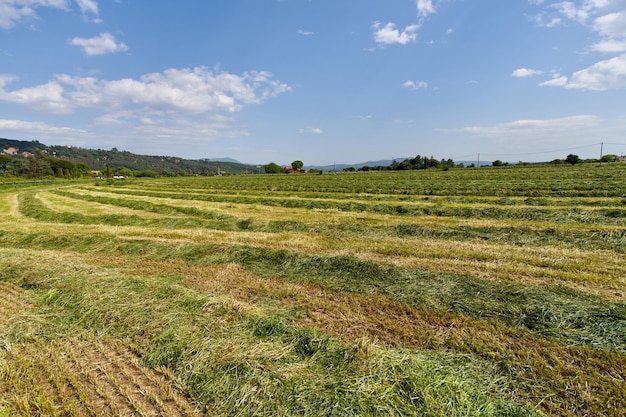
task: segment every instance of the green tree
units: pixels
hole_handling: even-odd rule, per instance
[[[294,170],[301,170],[303,167],[303,162],[300,160],[294,160],[291,165]]]
[[[412,167],[412,165],[409,159],[406,159],[397,165],[396,169],[399,170],[410,170]]]
[[[75,164],[70,161],[64,159],[52,158],[47,158],[46,160],[57,177],[70,177],[75,176]]]
[[[424,158],[424,164],[425,168],[437,168],[440,164],[440,162],[432,156],[428,159]]]
[[[9,156],[2,154],[0,154],[0,169],[4,169],[12,160]]]
[[[0,154],[0,176],[6,176],[8,173],[9,169],[9,165],[12,160],[9,156],[2,154]]]
[[[581,160],[578,155],[572,154],[568,154],[565,160],[565,161],[570,164],[574,165],[581,162]]]
[[[500,160],[496,160],[492,162],[492,166],[496,167],[500,167],[504,165],[502,161]]]
[[[77,171],[77,176],[82,176],[90,172],[92,170],[91,169],[88,165],[84,164],[86,163],[78,162],[75,167],[76,173]]]
[[[413,164],[413,169],[423,169],[423,162],[422,158],[420,154],[419,153],[416,157],[411,160],[412,166]]]
[[[32,178],[37,178],[51,176],[54,174],[49,163],[46,159],[44,154],[41,150],[37,150],[33,155],[28,158],[27,166],[28,176]]]
[[[272,162],[270,162],[270,163],[264,166],[265,173],[272,174],[280,173],[281,172],[281,168],[276,163]]]
[[[128,168],[124,167],[119,167],[121,168],[117,168],[116,171],[117,175],[120,175],[126,177],[132,177],[133,175],[133,171]]]

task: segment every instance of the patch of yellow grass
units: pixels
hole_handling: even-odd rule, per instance
[[[36,195],[42,202],[47,209],[58,212],[77,213],[88,216],[109,215],[138,215],[145,218],[162,218],[166,216],[142,210],[137,210],[111,205],[74,199],[67,197],[47,192],[40,192]]]

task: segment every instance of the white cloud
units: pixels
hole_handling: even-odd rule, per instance
[[[592,48],[595,51],[605,53],[617,53],[621,52],[626,51],[626,40],[620,40],[622,41],[614,40],[604,40],[593,45]]]
[[[577,21],[583,24],[589,17],[590,13],[593,8],[592,4],[589,2],[585,2],[579,6],[571,1],[565,1],[558,3],[554,4],[553,7],[558,9],[560,13],[564,15],[569,19]]]
[[[424,81],[418,81],[408,80],[402,84],[403,87],[408,89],[415,90],[425,89],[428,88],[428,84]]]
[[[529,77],[542,74],[543,72],[539,70],[524,68],[521,68],[517,69],[512,72],[512,76],[520,78]]]
[[[317,33],[309,31],[305,31],[301,29],[298,29],[296,33],[305,36],[309,36],[314,35]]]
[[[51,81],[45,84],[33,87],[29,87],[9,92],[4,90],[5,86],[17,80],[17,77],[4,75],[0,75],[0,101],[4,101],[24,105],[40,111],[55,114],[69,114],[72,109],[71,103],[63,96],[63,88],[57,81]]]
[[[2,0],[0,3],[0,28],[9,29],[24,20],[29,19],[37,18],[36,9],[44,7],[62,9],[67,9],[66,0]]]
[[[421,16],[427,16],[431,14],[434,14],[436,11],[432,3],[432,0],[417,0],[417,4],[418,14]]]
[[[538,24],[544,25],[544,16],[551,20],[544,26],[551,27],[557,26],[563,23],[562,18],[572,20],[581,24],[595,32],[603,39],[597,44],[602,45],[609,41],[622,41],[626,40],[626,0],[580,0],[576,1],[565,1],[552,4],[548,6],[538,15],[535,18]],[[607,48],[599,47],[593,47],[594,50],[603,51]],[[531,4],[541,5],[539,3],[530,1]]]
[[[93,14],[97,16],[99,12],[97,2],[92,0],[76,0],[76,2],[83,13],[89,13]]]
[[[303,134],[305,133],[322,134],[324,133],[323,130],[317,127],[313,127],[309,128],[303,128],[299,129],[299,133]]]
[[[551,80],[539,83],[539,86],[555,86],[562,87],[566,85],[569,79],[568,77],[560,75],[561,74],[556,73]]]
[[[6,91],[6,85],[15,79],[8,76],[0,76],[0,101],[22,104],[34,109],[57,114],[68,114],[79,108],[100,108],[105,110],[161,111],[197,114],[215,111],[223,111],[234,112],[249,104],[259,104],[269,98],[291,90],[289,86],[272,79],[272,74],[254,71],[238,75],[225,72],[217,72],[201,66],[191,69],[170,69],[163,72],[146,74],[138,79],[103,80],[92,77],[74,77],[63,74],[45,84],[11,91]]]
[[[548,26],[553,26],[561,23],[558,19],[562,17],[579,23],[590,30],[598,39],[586,50],[608,54],[618,54],[626,52],[626,0],[576,0],[557,2],[546,6],[543,12],[538,17],[538,23],[542,24],[544,16],[556,13],[559,17],[554,17]],[[552,79],[538,84],[542,86],[555,86],[570,89],[579,89],[599,91],[626,88],[626,55],[623,54],[597,62],[585,69],[575,72],[570,76],[557,75]],[[529,0],[529,4],[542,5],[537,0]]]
[[[626,28],[626,12],[621,11],[619,12],[615,12],[603,15],[595,19],[593,23],[593,28],[604,37],[611,38],[620,38],[626,36],[625,30]]]
[[[29,139],[45,140],[62,141],[66,144],[74,143],[78,145],[83,143],[90,136],[89,132],[79,129],[55,126],[44,122],[36,121],[33,122],[29,121],[16,120],[0,119],[0,130],[7,136]]]
[[[128,50],[127,46],[124,42],[117,43],[114,36],[109,33],[102,33],[94,38],[82,38],[76,37],[72,39],[70,43],[73,45],[82,47],[84,52],[88,55],[92,56],[118,52],[123,52]]]
[[[415,42],[417,35],[416,33],[419,28],[419,25],[412,25],[408,26],[402,31],[398,30],[395,24],[391,22],[388,23],[383,26],[380,22],[375,22],[371,27],[375,30],[374,35],[374,39],[376,43],[384,45],[391,44],[399,44],[403,45],[411,42]]]
[[[539,84],[541,86],[554,86],[563,87],[567,89],[580,89],[596,91],[604,91],[612,89],[619,89],[626,88],[626,54],[609,59],[598,62],[587,68],[573,73],[571,77],[562,76],[556,73],[553,79]]]
[[[579,71],[573,73],[569,81],[564,88],[595,90],[596,91],[603,91],[611,89],[617,89],[626,88],[626,54],[625,54],[606,60],[601,61],[583,70]]]
[[[593,45],[592,49],[599,52],[608,53],[616,53],[626,51],[626,11],[620,10],[622,11],[605,14],[595,19],[593,23],[593,29],[600,34],[602,40]]]
[[[558,26],[562,24],[562,19],[558,18],[552,18],[546,25],[546,27],[551,28]]]
[[[68,4],[68,0],[0,0],[0,28],[9,29],[26,20],[38,18],[37,9],[44,8],[52,8],[66,11],[70,9]],[[92,0],[76,0],[77,5],[83,13],[91,13],[98,17],[98,5],[96,1]]]
[[[578,115],[567,117],[554,119],[540,120],[521,120],[490,126],[472,126],[459,129],[452,129],[455,131],[460,131],[481,136],[494,137],[508,137],[518,135],[539,135],[557,132],[574,131],[581,129],[593,127],[599,125],[599,120],[597,116],[591,115]]]

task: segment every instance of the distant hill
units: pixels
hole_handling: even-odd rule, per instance
[[[219,158],[210,158],[211,161],[216,162],[228,162],[240,164],[242,163],[232,158],[226,157],[223,157]]]
[[[317,169],[325,171],[329,171],[334,170],[340,171],[346,168],[354,167],[355,168],[361,168],[365,166],[373,167],[382,166],[390,166],[393,162],[393,160],[390,159],[386,160],[369,161],[360,163],[348,164],[337,164],[318,166],[316,165],[312,166],[308,165],[304,167],[307,169]],[[396,161],[402,161],[409,158],[395,158]]]
[[[74,163],[83,163],[95,170],[102,170],[108,167],[112,169],[124,167],[136,171],[152,170],[158,172],[176,172],[203,173],[220,171],[233,173],[258,172],[256,166],[243,164],[231,158],[207,159],[192,160],[171,156],[151,156],[134,154],[126,151],[120,151],[115,148],[110,150],[94,149],[88,149],[70,146],[49,146],[36,141],[23,141],[0,138],[0,153],[19,158],[40,151],[51,157],[68,160]]]

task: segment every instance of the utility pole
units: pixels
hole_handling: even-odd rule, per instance
[[[477,156],[477,168],[480,168],[480,153],[478,153]]]
[[[602,160],[603,154],[603,142],[601,142],[601,148],[600,157],[600,161]]]

